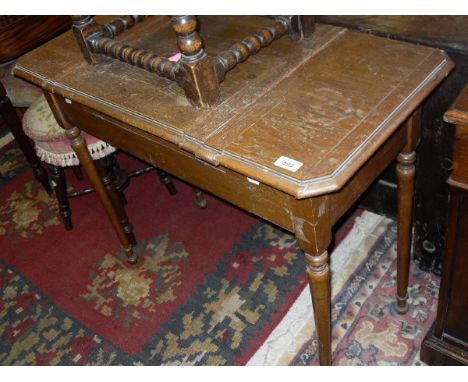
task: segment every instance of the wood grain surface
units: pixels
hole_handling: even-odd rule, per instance
[[[193,108],[177,84],[125,63],[104,57],[94,64],[87,64],[70,32],[22,58],[14,69],[17,74],[43,87],[57,120],[66,130],[76,153],[99,195],[129,260],[135,263],[137,256],[126,234],[121,215],[106,191],[81,137],[81,129],[245,210],[255,214],[294,233],[300,248],[304,251],[313,302],[322,366],[331,364],[330,270],[328,264],[328,250],[332,237],[332,226],[393,159],[398,158],[399,196],[397,301],[399,313],[406,313],[411,234],[411,214],[413,201],[415,148],[419,139],[421,118],[419,108],[423,100],[453,68],[453,63],[439,50],[352,32],[342,28],[319,25],[310,37],[298,40],[282,38],[233,68],[221,84],[219,101],[208,109]],[[259,17],[207,17],[200,20],[200,30],[207,55],[213,56],[264,26],[269,20]],[[154,17],[117,36],[137,48],[148,49],[162,56],[170,56],[177,52],[177,41],[168,18]]]
[[[452,68],[452,64],[443,51],[351,32],[342,28],[318,25],[312,38],[298,42],[282,39],[231,71],[222,84],[220,102],[205,111],[191,107],[176,84],[120,62],[109,60],[97,65],[89,65],[84,60],[70,32],[47,44],[43,48],[24,57],[17,64],[15,73],[51,91],[111,116],[118,115],[125,122],[171,142],[215,165],[222,165],[301,198],[325,193],[341,188],[355,172],[396,129],[422,100]],[[207,52],[222,50],[247,33],[270,21],[257,17],[240,18],[230,17],[206,17],[200,21]],[[175,39],[168,19],[156,17],[145,21],[153,24],[142,27],[144,23],[135,26],[124,36],[133,46],[148,47],[165,56],[176,52]],[[303,162],[303,166],[295,173],[273,165],[281,155]]]

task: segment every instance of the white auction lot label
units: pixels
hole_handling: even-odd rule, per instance
[[[277,159],[273,164],[277,166],[290,171],[292,172],[296,172],[303,164],[303,163],[293,159],[285,156],[281,156],[281,157]]]

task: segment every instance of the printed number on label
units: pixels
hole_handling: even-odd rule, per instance
[[[290,171],[292,172],[296,172],[303,164],[303,163],[287,157],[283,156],[279,157],[273,164],[277,166]]]

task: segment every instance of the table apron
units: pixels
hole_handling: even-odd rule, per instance
[[[69,104],[60,103],[61,110],[68,122],[106,142],[187,182],[216,196],[287,230],[293,232],[293,228],[290,205],[292,200],[296,200],[294,196],[285,193],[262,183],[256,184],[256,181],[236,172],[221,166],[214,166],[202,160],[171,143],[139,129],[99,113],[77,103]]]
[[[66,104],[62,99],[59,105],[63,114],[68,122],[93,135],[161,169],[242,209],[294,233],[294,204],[297,200],[294,196],[257,181],[222,166],[214,166],[200,159],[177,146],[154,135],[76,103]],[[340,190],[329,194],[310,198],[318,200],[325,197],[331,226],[347,211],[387,166],[391,163],[404,147],[406,142],[407,127],[404,123]]]

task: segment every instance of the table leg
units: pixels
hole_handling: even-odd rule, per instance
[[[328,252],[326,251],[318,256],[305,253],[307,268],[307,272],[312,299],[314,312],[315,324],[318,337],[320,365],[331,365],[331,298],[330,271],[328,261]]]
[[[57,122],[65,131],[67,136],[70,140],[71,146],[78,158],[83,168],[98,196],[107,214],[125,252],[129,263],[136,263],[137,257],[134,253],[132,245],[122,224],[119,214],[114,205],[99,175],[84,138],[81,134],[81,130],[77,127],[70,124],[65,117],[57,102],[56,95],[49,93],[45,93],[46,98]]]
[[[321,197],[302,200],[297,200],[293,201],[293,207],[294,215],[292,218],[294,225],[294,229],[298,245],[305,253],[306,266],[313,306],[315,323],[318,339],[319,349],[320,365],[331,365],[332,360],[331,353],[331,299],[330,270],[328,262],[328,254],[327,249],[331,242],[332,236],[327,207],[327,197]]]
[[[415,168],[414,164],[416,159],[416,154],[415,149],[418,143],[421,133],[421,109],[418,109],[408,120],[403,127],[406,129],[406,144],[402,151],[398,156],[396,169],[398,188],[398,227],[397,250],[397,284],[396,309],[398,313],[403,314],[408,311],[407,298],[411,247],[413,211]]]
[[[411,247],[412,221],[413,204],[415,169],[414,163],[416,158],[415,151],[400,153],[397,159],[398,164],[396,168],[398,187],[398,228],[397,251],[397,300],[396,309],[398,313],[403,314],[408,311],[407,296]]]
[[[199,189],[195,187],[192,187],[192,190],[195,196],[197,205],[201,209],[205,209],[207,206],[207,200],[203,192]]]
[[[116,189],[116,180],[113,168],[115,162],[115,158],[113,154],[111,154],[97,161],[96,162],[97,168],[103,182],[114,207],[119,217],[121,223],[127,236],[129,241],[132,245],[136,245],[137,242],[133,233],[133,227],[129,221],[122,202],[123,198]]]
[[[131,263],[136,263],[137,259],[133,252],[133,248],[122,224],[119,214],[100,177],[89,152],[85,140],[81,134],[81,130],[77,127],[66,126],[64,123],[67,137],[71,140],[71,146],[75,152],[89,179],[93,187],[97,193],[106,212],[120,240],[122,246],[127,256],[127,261]]]

